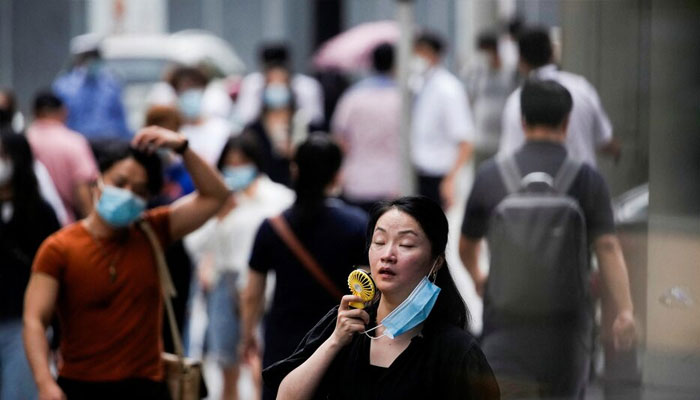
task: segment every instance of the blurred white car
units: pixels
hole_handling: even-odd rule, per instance
[[[129,126],[133,131],[142,125],[148,98],[155,84],[161,82],[167,69],[174,65],[201,66],[215,77],[221,78],[242,75],[245,71],[245,65],[228,42],[209,32],[200,30],[186,30],[171,34],[122,34],[105,37],[100,44],[100,49],[107,67],[117,74],[124,83],[123,97]]]

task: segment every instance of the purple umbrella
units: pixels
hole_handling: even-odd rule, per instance
[[[324,43],[313,57],[313,65],[318,69],[339,69],[346,72],[352,72],[369,68],[371,64],[371,54],[375,47],[383,43],[394,43],[400,38],[400,29],[397,23],[391,20],[387,20],[360,24],[335,36]]]

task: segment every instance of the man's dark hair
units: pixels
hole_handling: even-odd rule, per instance
[[[62,109],[64,105],[63,101],[50,90],[42,90],[36,94],[33,104],[33,112],[35,116],[39,116],[41,114],[45,112],[53,112],[58,111]]]
[[[148,181],[147,187],[150,195],[154,196],[159,194],[162,188],[164,179],[162,162],[157,153],[146,153],[131,147],[129,143],[121,140],[114,140],[101,143],[97,146],[93,146],[93,150],[100,172],[104,173],[117,163],[125,159],[132,158],[145,169]]]
[[[490,50],[495,51],[497,50],[498,38],[496,33],[491,31],[484,31],[479,33],[477,37],[477,48],[480,50]]]
[[[436,33],[429,31],[424,31],[417,36],[414,41],[414,46],[423,45],[429,47],[437,54],[442,56],[445,46],[444,40]]]
[[[268,43],[262,46],[259,52],[259,61],[264,69],[275,67],[283,67],[287,68],[290,60],[290,53],[287,44],[282,42],[277,42],[275,43]]]
[[[372,57],[373,69],[380,73],[387,73],[391,71],[394,65],[394,48],[392,44],[386,43],[382,43],[373,50]]]
[[[518,37],[523,30],[524,26],[524,24],[522,18],[518,16],[516,16],[507,23],[507,30],[510,35],[514,37]]]
[[[551,41],[547,30],[543,28],[533,28],[523,31],[518,38],[518,43],[520,58],[528,64],[532,68],[538,68],[551,62],[553,53]]]
[[[527,126],[535,126],[540,125],[555,128],[561,125],[568,116],[572,109],[573,105],[573,101],[570,93],[564,86],[552,80],[543,80],[529,79],[523,85],[520,97],[522,115]]]
[[[177,91],[180,85],[184,81],[189,81],[199,87],[206,87],[209,80],[207,76],[199,69],[195,67],[189,67],[183,66],[175,69],[172,74],[169,80],[170,85]]]

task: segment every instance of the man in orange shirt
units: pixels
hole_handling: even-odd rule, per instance
[[[126,147],[100,160],[101,176],[93,194],[97,200],[95,207],[85,219],[68,226],[50,237],[42,244],[34,261],[33,272],[25,295],[24,328],[25,349],[31,366],[41,399],[166,399],[168,395],[163,381],[163,367],[160,360],[162,345],[161,333],[162,301],[154,254],[149,242],[135,222],[141,218],[151,225],[164,247],[197,228],[215,214],[228,195],[228,190],[216,172],[189,148],[184,136],[162,128],[150,127],[142,130],[132,141],[133,148]],[[197,191],[170,205],[144,212],[147,198],[158,193],[162,180],[160,160],[152,153],[159,148],[172,150],[181,154]],[[62,332],[60,349],[63,360],[56,382],[49,371],[48,350],[45,331],[55,312],[58,316]]]

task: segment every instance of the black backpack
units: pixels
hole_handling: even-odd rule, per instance
[[[582,165],[567,157],[554,178],[543,172],[533,172],[523,178],[512,155],[497,160],[497,165],[508,194],[496,207],[491,217],[487,239],[490,252],[490,270],[485,292],[486,301],[493,310],[503,315],[524,316],[553,316],[582,310],[588,299],[588,278],[589,270],[585,218],[577,200],[566,194]]]

